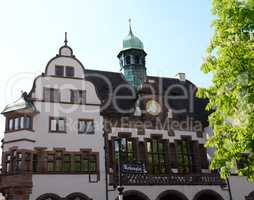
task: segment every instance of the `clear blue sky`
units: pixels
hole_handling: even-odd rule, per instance
[[[116,56],[121,46],[122,39],[128,34],[128,18],[132,18],[133,32],[143,41],[147,54],[147,67],[149,75],[155,75],[172,77],[179,72],[185,72],[187,78],[199,86],[206,87],[210,85],[211,77],[202,73],[200,67],[213,31],[210,26],[212,18],[210,10],[211,6],[211,0],[184,0],[180,1],[166,0],[153,1],[149,0],[128,0],[124,1],[114,0],[11,0],[0,0],[0,41],[1,77],[0,92],[2,97],[0,101],[0,109],[2,110],[6,104],[18,98],[21,90],[29,91],[34,77],[43,72],[49,59],[55,56],[64,39],[64,31],[68,32],[69,45],[73,48],[75,56],[84,64],[85,68],[114,71],[119,71],[119,63]],[[4,129],[3,116],[0,120],[0,130]]]

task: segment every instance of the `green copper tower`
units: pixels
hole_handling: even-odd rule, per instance
[[[125,39],[123,40],[123,44],[122,49],[118,55],[117,57],[119,58],[120,62],[121,69],[125,70],[124,71],[124,76],[127,81],[132,85],[135,87],[142,85],[146,76],[145,58],[147,54],[144,50],[144,47],[142,41],[132,33],[131,22],[129,19],[129,33]]]

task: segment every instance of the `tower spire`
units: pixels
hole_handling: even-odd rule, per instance
[[[132,35],[133,35],[132,29],[131,26],[131,18],[129,18],[128,22],[129,20],[129,34]]]
[[[67,37],[67,32],[65,32],[65,40],[64,41],[66,47],[68,42]]]

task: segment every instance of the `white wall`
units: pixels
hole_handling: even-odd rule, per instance
[[[72,193],[78,192],[82,193],[86,195],[94,200],[105,200],[105,195],[106,193],[105,188],[105,184],[104,179],[97,183],[89,183],[88,179],[88,175],[33,175],[33,186],[32,193],[30,196],[30,200],[35,200],[41,195],[47,193],[53,193],[58,195],[63,198]]]
[[[245,196],[247,196],[252,192],[254,191],[254,182],[248,182],[246,178],[246,177],[235,176],[231,176],[229,179],[230,187],[231,185],[232,197],[233,199],[231,200],[245,200]]]

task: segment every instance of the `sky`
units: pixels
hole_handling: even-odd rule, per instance
[[[0,110],[4,109],[5,105],[19,98],[22,90],[29,92],[32,86],[33,79],[44,71],[48,61],[58,53],[59,47],[63,45],[64,37],[64,32],[68,32],[68,43],[72,48],[76,57],[82,62],[86,69],[94,69],[120,72],[119,62],[116,56],[121,48],[122,40],[128,33],[128,19],[132,18],[132,31],[143,41],[145,50],[147,53],[146,64],[148,75],[168,77],[173,77],[179,72],[185,72],[187,78],[199,87],[208,87],[211,83],[211,75],[203,74],[200,69],[207,47],[214,31],[210,25],[213,18],[211,14],[211,0],[181,0],[177,1],[167,0],[96,0],[0,0],[0,65],[1,70],[0,77],[1,82],[0,87]],[[4,126],[4,118],[0,116],[0,138],[3,138]]]

